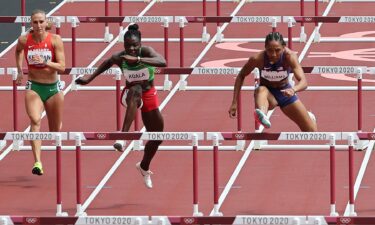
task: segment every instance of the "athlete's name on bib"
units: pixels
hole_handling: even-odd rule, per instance
[[[279,81],[284,79],[288,77],[288,75],[287,71],[268,71],[262,70],[261,74],[261,78],[262,77],[270,81]]]
[[[147,80],[149,79],[150,75],[148,68],[143,68],[143,69],[135,71],[124,69],[124,71],[123,72],[125,77],[128,82],[140,81]]]

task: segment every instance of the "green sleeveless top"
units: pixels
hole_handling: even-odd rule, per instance
[[[154,79],[155,67],[143,64],[144,63],[139,63],[135,65],[130,65],[125,62],[127,61],[123,61],[121,65],[121,69],[126,80],[129,83],[138,81],[145,81],[145,80],[149,81],[153,81]]]

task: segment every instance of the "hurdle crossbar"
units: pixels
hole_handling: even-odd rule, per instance
[[[31,21],[31,16],[0,16],[0,23],[30,23]],[[65,22],[65,16],[47,16],[47,20],[54,23],[61,22]]]
[[[307,23],[314,23],[318,22],[329,23],[375,23],[375,16],[283,16],[283,22],[287,22],[291,19],[293,23],[302,23],[300,22]]]

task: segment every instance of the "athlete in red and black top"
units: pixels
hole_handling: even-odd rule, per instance
[[[44,11],[40,10],[33,10],[31,17],[31,22],[32,30],[18,38],[18,41],[15,54],[17,67],[18,71],[17,84],[20,85],[23,77],[22,66],[24,57],[28,66],[28,80],[26,83],[25,104],[27,113],[30,119],[30,132],[40,132],[41,118],[44,108],[48,119],[49,131],[54,132],[60,131],[62,126],[62,119],[64,95],[61,91],[62,88],[58,79],[57,72],[64,72],[65,68],[65,60],[63,43],[59,35],[52,34],[47,31],[49,25]],[[41,141],[37,140],[31,142],[35,162],[32,171],[33,174],[40,175],[44,174],[41,159]]]

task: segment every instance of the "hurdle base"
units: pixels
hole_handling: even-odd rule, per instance
[[[264,146],[268,146],[268,142],[265,140],[254,140],[254,145],[253,150],[262,150],[263,145]]]
[[[365,150],[367,147],[368,149],[369,141],[370,140],[355,140],[354,146],[356,150],[361,151]]]
[[[76,209],[77,207],[77,211],[75,215],[77,217],[83,216],[87,216],[87,213],[82,210],[82,205],[81,204],[77,204]]]
[[[62,209],[62,205],[61,204],[57,204],[57,209],[56,216],[59,217],[67,217],[68,215],[68,213],[67,212],[63,212]]]
[[[300,38],[300,40],[298,40],[302,43],[305,43],[307,39],[307,36],[305,32],[304,27],[301,27]]]
[[[180,80],[179,83],[179,90],[186,90],[187,85],[187,81],[183,80]]]
[[[0,152],[7,144],[8,143],[4,140],[1,140],[0,143]]]
[[[134,140],[134,143],[133,150],[139,151],[142,150],[143,145],[143,141],[141,140]]]
[[[357,212],[356,214],[354,207],[354,204],[349,204],[349,216],[357,216]]]
[[[107,26],[105,27],[104,42],[108,43],[112,41],[114,36],[112,35],[114,34],[109,33],[109,27]]]
[[[200,217],[198,216],[203,216],[203,214],[204,213],[200,212],[199,213],[198,204],[193,204],[193,216]]]
[[[166,91],[170,91],[172,87],[172,81],[171,81],[167,78],[165,78],[163,86],[163,90]]]
[[[208,33],[207,32],[207,27],[203,27],[202,38],[202,42],[208,43],[206,42],[208,42],[210,38],[210,34]]]
[[[321,36],[318,29],[315,29],[314,43],[315,42],[316,43],[320,42]]]
[[[223,216],[223,213],[219,211],[219,207],[218,204],[214,204],[214,208],[213,211],[212,216]]]
[[[22,141],[14,140],[13,143],[13,151],[19,151],[23,145],[25,143]]]
[[[244,151],[245,149],[246,141],[244,140],[238,140],[236,146],[236,151]]]
[[[330,212],[330,216],[335,217],[339,216],[338,212],[336,212],[336,208],[335,204],[331,204],[330,207],[331,211]]]

